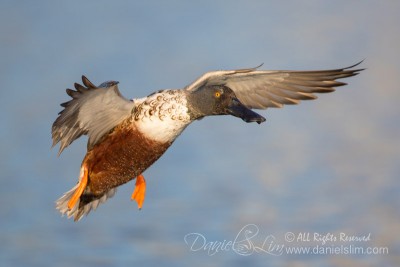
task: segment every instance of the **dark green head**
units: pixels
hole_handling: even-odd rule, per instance
[[[194,119],[199,119],[205,116],[218,115],[232,115],[240,118],[246,122],[256,122],[260,124],[265,121],[265,118],[249,109],[238,100],[233,90],[226,86],[222,85],[217,85],[213,86],[207,86],[192,92],[188,92],[188,103],[189,111]]]

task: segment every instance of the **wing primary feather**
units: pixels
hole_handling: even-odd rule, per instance
[[[86,76],[82,75],[82,81],[84,85],[90,89],[93,89],[98,88],[91,82],[90,81]]]
[[[71,89],[66,89],[66,92],[70,97],[74,98],[74,94],[77,92]]]
[[[255,71],[259,68],[265,64],[263,63],[261,63],[261,64],[255,67],[251,68],[238,69],[231,73],[228,73],[228,75],[230,75],[238,73],[246,73],[250,72]]]
[[[76,83],[74,83],[74,85],[75,89],[81,93],[85,93],[83,92],[87,90],[87,88],[86,88],[80,84]]]

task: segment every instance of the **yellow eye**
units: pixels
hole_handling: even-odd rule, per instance
[[[217,91],[218,92],[214,92],[216,93],[214,94],[216,98],[219,98],[221,95],[221,93]]]

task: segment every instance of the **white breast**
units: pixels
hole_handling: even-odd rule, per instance
[[[174,141],[177,136],[182,132],[191,121],[186,104],[187,103],[185,95],[179,90],[165,90],[149,96],[149,97],[134,100],[136,108],[133,116],[134,122],[140,132],[141,132],[148,138],[162,143]]]

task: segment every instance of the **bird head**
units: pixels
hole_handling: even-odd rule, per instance
[[[226,86],[222,85],[216,85],[212,86],[207,86],[193,92],[189,92],[188,101],[190,102],[191,112],[197,120],[205,116],[218,115],[232,115],[241,119],[246,122],[256,122],[259,124],[267,120],[262,116],[254,112],[250,109],[243,105],[237,97],[233,90]]]

